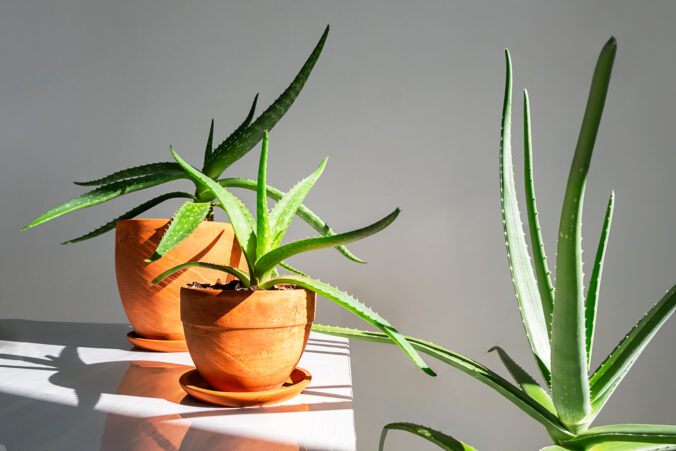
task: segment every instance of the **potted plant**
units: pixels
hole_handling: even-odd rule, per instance
[[[133,343],[150,349],[171,351],[184,350],[183,330],[179,317],[179,288],[187,282],[212,280],[215,272],[206,268],[191,268],[159,285],[151,285],[150,281],[165,270],[188,260],[200,260],[235,266],[245,265],[230,224],[213,221],[214,195],[196,184],[194,194],[178,191],[168,192],[143,203],[91,232],[63,243],[70,244],[90,239],[111,230],[116,229],[115,261],[118,286],[123,305],[134,331],[130,336]],[[201,170],[213,178],[218,178],[224,170],[242,157],[262,139],[264,130],[271,129],[288,110],[302,89],[322,50],[329,30],[328,25],[321,38],[295,78],[285,91],[257,119],[253,121],[258,95],[254,99],[249,112],[242,124],[216,148],[212,146],[214,126],[212,119]],[[109,201],[123,195],[174,181],[189,178],[176,162],[158,162],[121,170],[101,178],[75,184],[96,188],[50,210],[28,224],[23,230],[31,228],[68,213]],[[171,219],[133,219],[151,208],[167,200],[176,198],[186,199]],[[325,237],[335,232],[306,206],[300,206],[297,215]],[[218,181],[223,186],[256,190],[256,181],[242,178],[225,178]],[[266,192],[271,199],[280,200],[282,192],[269,186]],[[364,262],[339,245],[338,250],[349,259],[359,262]]]
[[[602,49],[595,70],[579,137],[568,179],[561,215],[556,258],[556,284],[552,282],[546,260],[534,195],[529,95],[524,91],[524,146],[526,206],[533,258],[532,266],[518,207],[511,151],[511,125],[512,75],[510,55],[506,50],[506,79],[500,153],[500,173],[501,203],[508,258],[522,318],[532,351],[544,383],[539,382],[525,371],[500,347],[493,347],[517,385],[506,380],[486,367],[450,350],[416,338],[406,337],[414,348],[457,368],[491,387],[545,427],[554,443],[545,450],[638,450],[651,451],[676,449],[676,425],[619,424],[595,427],[590,426],[652,338],[676,309],[676,286],[672,287],[628,333],[597,369],[591,373],[590,364],[602,270],[614,204],[614,194],[610,195],[589,286],[585,297],[582,274],[581,229],[582,206],[587,176],[605,101],[616,51],[616,41],[612,37]],[[388,430],[399,429],[414,433],[448,450],[471,450],[475,449],[439,431],[412,423],[393,423],[386,426],[381,436],[381,450]],[[324,333],[374,342],[392,342],[385,334],[316,325],[314,329]]]
[[[235,277],[237,281],[228,284],[194,285],[181,288],[181,314],[188,348],[197,370],[212,387],[225,392],[264,391],[279,387],[289,376],[298,362],[306,345],[315,312],[315,298],[318,294],[338,304],[381,330],[403,349],[418,366],[429,374],[434,374],[411,346],[389,322],[347,293],[295,270],[293,274],[278,274],[276,267],[283,260],[306,251],[348,244],[374,234],[391,224],[399,214],[399,209],[367,227],[331,236],[309,238],[285,244],[281,244],[292,219],[303,200],[324,169],[327,159],[311,174],[286,193],[269,212],[267,204],[266,182],[268,139],[266,131],[259,162],[255,220],[241,201],[216,181],[189,165],[171,148],[175,160],[195,182],[211,192],[219,201],[216,205],[226,211],[246,262],[246,269],[197,261],[186,262],[168,270],[153,280],[155,284],[188,267],[204,267],[222,271]]]

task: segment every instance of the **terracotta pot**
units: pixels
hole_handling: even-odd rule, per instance
[[[260,391],[276,389],[288,378],[300,359],[307,343],[315,313],[315,293],[304,289],[243,291],[199,289],[183,287],[181,291],[181,315],[188,349],[198,371],[214,389],[225,391]]]
[[[166,340],[180,340],[184,339],[183,328],[180,319],[180,288],[191,282],[212,283],[219,278],[223,281],[233,280],[231,275],[226,279],[226,273],[202,268],[189,268],[180,272],[156,285],[151,285],[150,281],[163,272],[177,265],[190,261],[202,261],[238,267],[246,270],[246,264],[230,224],[210,221],[205,221],[187,238],[158,261],[148,264],[144,260],[152,255],[169,223],[167,219],[131,219],[117,222],[116,229],[115,261],[118,289],[127,316],[136,334],[144,338]]]

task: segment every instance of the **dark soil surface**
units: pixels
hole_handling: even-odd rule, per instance
[[[259,290],[259,288],[255,286],[251,287],[245,287],[241,284],[239,280],[234,280],[226,284],[222,284],[219,279],[216,284],[203,284],[198,282],[194,282],[187,285],[190,288],[210,289],[217,290],[251,291],[251,292]],[[277,285],[273,286],[270,290],[286,290],[299,289],[300,287],[293,285],[282,284],[284,285]]]

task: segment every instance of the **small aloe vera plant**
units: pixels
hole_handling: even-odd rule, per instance
[[[590,425],[656,333],[676,309],[676,286],[672,287],[634,327],[595,371],[589,372],[602,271],[614,204],[614,195],[610,196],[589,286],[585,295],[582,270],[581,225],[583,199],[588,171],[605,101],[616,51],[616,41],[611,37],[602,50],[595,69],[585,113],[567,184],[560,221],[556,261],[556,282],[551,280],[544,251],[534,193],[529,96],[524,90],[524,144],[526,207],[533,257],[532,265],[518,208],[511,149],[512,72],[510,54],[506,51],[506,79],[500,152],[500,180],[502,213],[507,252],[515,290],[527,336],[544,384],[539,383],[520,366],[500,347],[493,348],[517,384],[513,384],[484,366],[450,350],[416,338],[406,337],[414,348],[459,369],[493,388],[545,427],[555,444],[546,450],[676,450],[676,426],[666,425],[624,424],[594,427]],[[385,427],[381,436],[381,450],[388,431],[393,429],[404,430],[418,435],[448,450],[474,450],[470,446],[438,431],[413,423],[392,423]],[[391,342],[384,334],[317,325],[313,329],[324,333],[375,342]]]
[[[283,260],[303,252],[348,244],[377,233],[392,223],[400,213],[398,208],[385,217],[367,227],[330,236],[308,238],[285,244],[281,244],[290,223],[311,188],[324,170],[327,160],[323,160],[317,169],[282,196],[272,210],[268,210],[266,187],[268,144],[268,135],[265,131],[258,172],[256,208],[256,219],[241,201],[215,180],[186,163],[172,148],[171,152],[176,161],[195,182],[211,193],[219,201],[216,205],[227,213],[248,266],[248,272],[233,267],[202,262],[187,262],[174,267],[159,275],[152,283],[158,283],[180,270],[189,267],[204,267],[223,271],[236,277],[243,286],[265,290],[274,289],[275,285],[286,284],[298,286],[316,293],[334,302],[384,332],[391,340],[402,348],[415,364],[428,374],[435,375],[409,343],[388,321],[350,295],[330,285],[313,278],[284,263]],[[276,268],[279,264],[294,274],[279,275]]]
[[[303,88],[321,53],[329,31],[328,25],[319,41],[290,85],[259,117],[253,121],[258,95],[254,99],[246,118],[219,146],[213,147],[214,124],[212,119],[201,171],[216,179],[231,165],[248,153],[262,138],[265,131],[271,129],[287,112]],[[189,178],[176,162],[160,162],[147,164],[118,171],[104,177],[89,181],[75,183],[82,186],[95,186],[97,187],[48,211],[25,226],[23,230],[29,229],[68,213],[109,201],[123,195],[182,179]],[[153,255],[149,257],[149,261],[158,260],[185,239],[206,219],[213,219],[214,194],[197,184],[195,193],[176,191],[168,192],[143,203],[89,233],[62,243],[70,244],[94,238],[114,229],[117,221],[134,218],[161,203],[171,199],[182,198],[187,199],[174,214],[172,221]],[[331,228],[307,207],[301,206],[296,214],[322,235],[333,235]],[[225,178],[218,181],[222,186],[256,190],[256,181],[243,178]],[[275,200],[280,200],[282,191],[268,186],[267,195]],[[349,252],[346,248],[340,246],[337,250],[351,260],[363,263],[363,261]]]

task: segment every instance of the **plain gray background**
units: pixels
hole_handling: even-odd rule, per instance
[[[18,229],[40,214],[83,191],[69,182],[92,178],[132,165],[169,160],[169,143],[194,164],[200,163],[210,119],[214,117],[219,142],[241,121],[257,91],[264,108],[286,87],[328,24],[332,28],[322,56],[295,106],[271,133],[269,182],[285,190],[312,170],[326,154],[331,160],[306,202],[339,231],[361,226],[400,206],[403,214],[388,230],[351,247],[370,264],[352,264],[330,249],[296,258],[294,263],[358,296],[408,334],[426,338],[504,371],[487,348],[500,343],[529,370],[535,370],[516,305],[505,253],[499,207],[498,168],[499,127],[504,78],[503,47],[510,47],[515,69],[514,145],[518,183],[522,191],[521,89],[528,87],[532,102],[538,205],[549,257],[553,258],[563,190],[598,50],[612,34],[618,38],[618,56],[588,184],[584,228],[587,269],[590,273],[608,193],[614,188],[617,199],[601,294],[594,367],[675,281],[676,243],[673,239],[676,154],[674,150],[676,45],[675,2],[567,1],[425,1],[249,1],[4,1],[0,4],[0,213],[0,315],[4,318],[117,323],[126,321],[113,277],[113,234],[67,248],[58,244],[88,231],[159,191],[145,191],[53,221],[25,233]],[[380,428],[389,421],[406,420],[433,426],[485,450],[534,450],[549,442],[543,428],[487,387],[453,369],[429,360],[440,376],[428,378],[393,347],[357,342],[352,344],[358,448],[375,449]],[[617,422],[676,423],[675,353],[676,327],[672,320],[655,338],[595,424]],[[325,301],[318,312],[318,322],[365,327],[362,323]],[[435,449],[421,440],[394,431],[388,444],[390,450]],[[257,149],[228,170],[231,176],[255,176]],[[167,217],[179,203],[157,207],[148,217]],[[309,236],[311,230],[298,222],[292,237]]]

